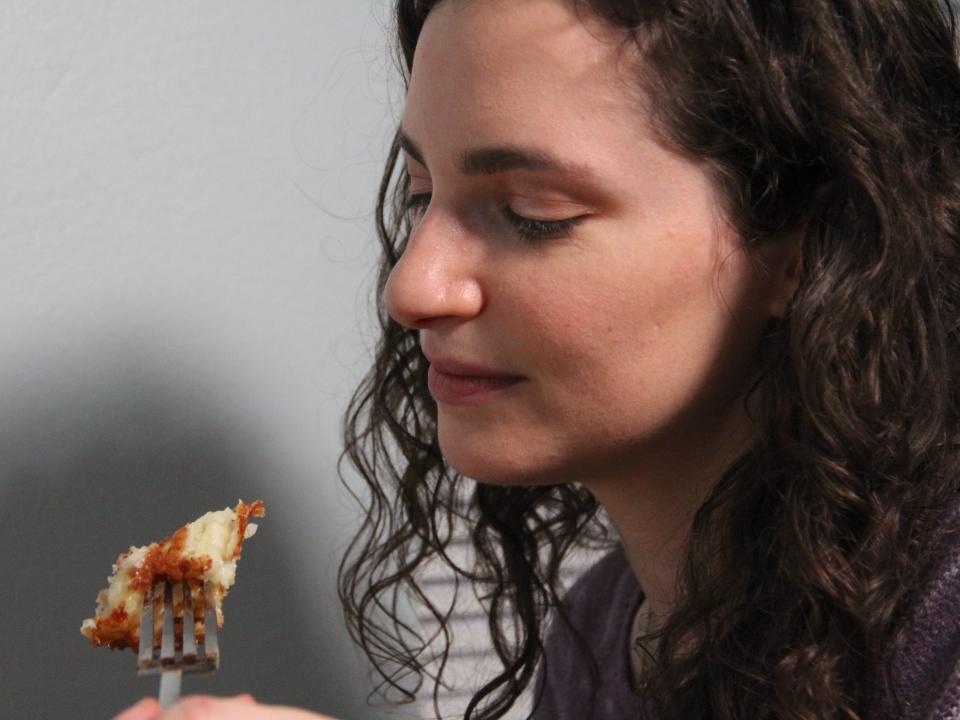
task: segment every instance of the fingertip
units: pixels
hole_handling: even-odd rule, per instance
[[[255,703],[256,701],[252,694],[248,693],[244,693],[236,696],[235,695],[233,699],[238,701],[250,703]]]
[[[142,699],[134,705],[115,716],[114,720],[158,720],[162,715],[163,710],[158,701],[154,698],[147,697]]]

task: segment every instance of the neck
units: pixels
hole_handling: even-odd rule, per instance
[[[722,422],[713,422],[710,428],[688,428],[671,436],[683,440],[658,443],[656,448],[647,449],[629,465],[631,472],[608,475],[582,483],[604,508],[619,533],[629,563],[649,603],[651,630],[670,613],[678,600],[677,575],[687,544],[693,517],[725,470],[746,450],[753,436],[748,418],[739,402],[730,406]]]

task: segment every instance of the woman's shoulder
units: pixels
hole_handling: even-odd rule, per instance
[[[618,545],[602,556],[586,569],[576,580],[564,596],[563,601],[566,609],[574,615],[595,609],[602,602],[612,603],[615,598],[629,596],[631,602],[638,593],[642,594],[634,574],[627,560],[622,546]]]
[[[627,675],[627,647],[630,622],[644,595],[620,546],[601,557],[579,576],[562,599],[563,610],[585,647],[579,645],[577,638],[558,616],[554,615],[547,635],[545,664],[540,666],[534,694],[541,699],[535,717],[556,720],[571,720],[589,715],[592,694],[596,692],[595,718],[602,720],[626,717],[640,717],[646,706],[631,691]],[[600,673],[594,688],[590,680],[590,655]]]
[[[617,546],[597,559],[581,573],[561,598],[561,609],[575,629],[585,640],[594,654],[605,652],[610,644],[622,641],[621,628],[642,600],[643,594],[621,546]],[[559,616],[554,614],[548,633],[547,642],[548,652],[556,656],[567,657],[576,641]]]
[[[960,506],[945,516],[930,544],[927,558],[933,569],[926,582],[918,588],[906,614],[896,628],[888,660],[893,692],[896,698],[877,699],[878,704],[867,717],[888,720],[955,720],[960,703],[960,510]],[[602,556],[580,575],[563,598],[563,606],[572,624],[582,634],[595,658],[617,658],[626,626],[644,596],[620,546]],[[547,642],[547,653],[552,665],[546,673],[551,678],[539,677],[538,686],[551,685],[558,698],[566,701],[583,691],[579,686],[582,675],[575,642],[565,627],[555,617]],[[615,672],[602,680],[621,691],[625,686]],[[565,717],[563,704],[547,703],[557,715],[541,714],[536,717]]]
[[[947,513],[935,536],[931,539],[928,560],[934,570],[927,581],[918,589],[905,616],[896,629],[890,659],[892,689],[899,704],[891,699],[881,716],[906,720],[946,720],[955,718],[960,702],[960,506]]]

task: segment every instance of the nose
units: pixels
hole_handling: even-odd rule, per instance
[[[468,319],[478,314],[483,306],[484,300],[478,273],[479,261],[462,235],[462,230],[452,226],[451,221],[429,208],[413,231],[402,255],[390,273],[384,291],[384,303],[389,314],[396,322],[413,329],[426,329],[439,319]]]

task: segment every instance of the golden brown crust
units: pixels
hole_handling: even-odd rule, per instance
[[[175,582],[186,581],[191,582],[193,607],[198,609],[197,617],[202,617],[204,602],[201,589],[205,573],[211,568],[212,560],[209,556],[183,556],[183,549],[189,530],[186,524],[161,541],[149,545],[144,560],[128,573],[130,578],[127,592],[145,596],[157,581],[170,580]],[[132,615],[121,604],[108,615],[96,615],[93,628],[85,628],[84,633],[95,645],[119,649],[129,647],[136,650],[139,644],[140,614]],[[265,509],[262,499],[249,503],[239,502],[235,509],[237,520],[237,539],[232,558],[239,558],[250,517],[264,517]],[[224,587],[216,587],[215,592],[218,602],[227,593]],[[118,568],[133,550],[119,554],[116,563]],[[198,640],[202,639],[202,626],[196,628],[198,632]],[[218,609],[218,625],[222,625],[222,616]],[[159,632],[154,632],[154,638],[159,641]],[[161,619],[155,614],[157,624]]]
[[[238,520],[238,541],[234,553],[234,557],[239,558],[243,542],[250,517],[264,517],[265,513],[265,507],[262,500],[257,500],[252,503],[248,504],[241,501],[236,508],[236,512]]]

